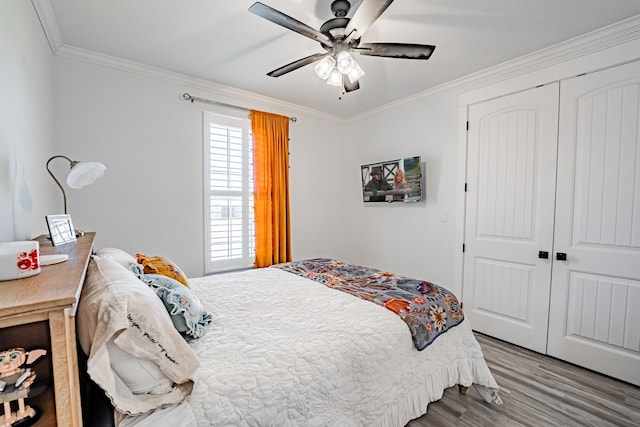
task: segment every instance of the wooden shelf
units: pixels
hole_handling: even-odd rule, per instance
[[[0,319],[43,311],[48,311],[58,308],[73,307],[73,314],[75,314],[75,305],[78,300],[92,248],[95,233],[88,233],[76,241],[59,246],[53,246],[46,236],[40,236],[36,239],[40,244],[40,255],[65,254],[69,256],[68,261],[57,264],[42,267],[40,274],[22,279],[3,281],[1,285],[3,297],[0,301]],[[1,322],[0,327],[4,326]]]
[[[26,399],[25,404],[38,409],[41,413],[41,416],[35,425],[38,427],[57,427],[56,416],[56,412],[54,403],[55,401],[52,387],[46,387],[46,389],[36,396]],[[18,408],[14,401],[11,409],[14,411]],[[4,412],[3,408],[0,408],[0,418],[4,416]]]
[[[52,387],[48,387],[45,391],[36,397],[27,399],[27,405],[38,407],[41,411],[42,415],[36,424],[37,427],[56,427],[56,415],[54,395]]]
[[[92,249],[95,233],[87,233],[76,241],[54,247],[44,234],[35,239],[40,242],[40,255],[67,254],[70,258],[65,262],[42,267],[40,274],[22,279],[1,282],[2,296],[0,300],[0,336],[12,338],[3,340],[3,346],[46,349],[48,361],[43,368],[39,368],[36,361],[35,369],[42,369],[50,372],[42,375],[38,372],[36,380],[52,384],[43,393],[27,400],[27,404],[38,406],[42,411],[41,419],[36,423],[38,427],[56,426],[71,427],[82,426],[81,405],[79,389],[78,364],[75,325],[75,315]]]

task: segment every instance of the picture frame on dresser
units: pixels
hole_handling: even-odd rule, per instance
[[[59,214],[57,215],[46,215],[46,220],[49,232],[49,235],[53,246],[58,246],[67,243],[72,242],[76,240],[76,235],[70,215],[66,214]]]

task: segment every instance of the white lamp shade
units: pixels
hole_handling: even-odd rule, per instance
[[[342,79],[342,75],[338,69],[337,68],[333,68],[330,73],[328,78],[327,79],[327,84],[334,86],[342,86],[343,82]]]
[[[84,187],[93,183],[104,174],[106,167],[104,164],[97,162],[79,162],[72,166],[71,170],[68,175],[66,182],[69,187],[75,189],[79,189]]]
[[[337,56],[337,67],[339,71],[343,74],[347,74],[354,66],[355,61],[350,54],[346,51],[340,51]]]
[[[336,62],[332,56],[326,56],[316,64],[315,69],[316,74],[322,79],[327,79],[331,71],[334,67]]]
[[[353,61],[354,65],[352,69],[347,74],[349,79],[351,83],[355,83],[357,81],[365,74],[361,67],[358,65],[356,61]]]

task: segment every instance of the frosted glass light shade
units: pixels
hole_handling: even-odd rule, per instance
[[[66,181],[69,187],[75,189],[80,189],[95,182],[99,178],[104,175],[106,168],[104,164],[97,162],[74,162],[72,165]]]
[[[322,79],[327,79],[332,70],[335,66],[336,60],[331,56],[326,56],[320,61],[319,61],[314,68],[317,75]]]
[[[355,61],[350,54],[346,51],[340,51],[337,56],[337,67],[339,71],[343,74],[348,74],[354,66]]]
[[[349,79],[351,83],[354,83],[360,79],[365,73],[356,61],[353,61],[354,65],[352,69],[347,73]]]
[[[343,81],[342,80],[342,75],[338,69],[337,68],[333,68],[330,73],[328,78],[327,79],[327,84],[334,86],[342,86]]]

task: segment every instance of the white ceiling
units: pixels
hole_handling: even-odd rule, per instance
[[[247,12],[253,0],[50,0],[55,22],[47,24],[58,27],[63,45],[75,47],[179,73],[274,98],[332,115],[348,117],[368,111],[408,96],[425,91],[472,73],[622,20],[640,13],[640,0],[396,0],[367,31],[361,42],[388,42],[434,44],[437,48],[429,61],[355,56],[366,74],[360,81],[361,89],[338,98],[338,89],[330,86],[315,76],[312,64],[277,78],[266,76],[267,72],[311,54],[325,52],[318,43]],[[331,0],[262,0],[268,5],[317,29],[332,16],[330,9]],[[354,0],[349,17],[362,0]]]

